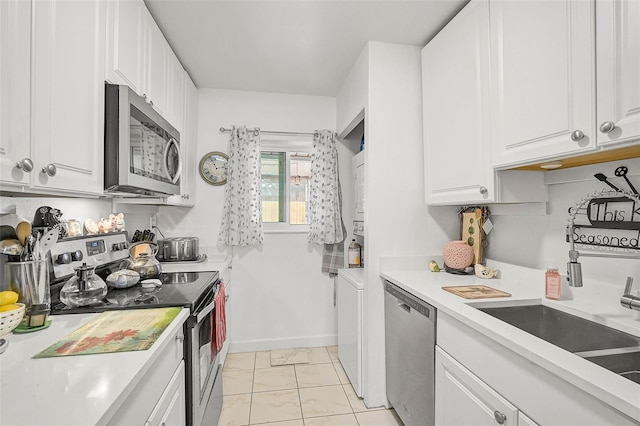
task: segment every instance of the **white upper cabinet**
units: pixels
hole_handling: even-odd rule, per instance
[[[595,148],[596,142],[594,123],[595,110],[594,3],[590,1],[560,0],[554,1],[511,1],[499,0],[490,2],[492,89],[492,122],[493,164],[498,167],[537,162],[554,157],[575,155]],[[640,95],[635,95],[636,103]]]
[[[145,84],[143,96],[146,97],[148,102],[163,116],[166,114],[169,100],[168,88],[169,68],[169,53],[170,49],[162,33],[150,13],[145,7],[143,12],[146,18],[146,36],[145,49],[144,53],[146,57],[145,80]]]
[[[196,185],[197,152],[198,90],[185,71],[184,76],[185,89],[183,92],[185,99],[185,107],[183,112],[184,130],[181,134],[181,139],[180,143],[183,165],[180,179],[181,193],[167,198],[165,204],[178,206],[191,207],[195,205]]]
[[[145,12],[146,8],[142,0],[137,1],[107,1],[107,55],[106,64],[107,80],[114,84],[125,84],[141,96],[143,92],[143,81],[145,61],[143,52],[145,52],[145,32],[147,16]]]
[[[32,124],[34,175],[32,185],[38,188],[69,190],[80,193],[103,194],[104,91],[106,2],[96,2],[36,1],[32,4],[34,21],[32,63]]]
[[[30,23],[31,15],[31,2],[19,0],[2,0],[0,4],[0,185],[18,188],[28,186],[34,173],[17,167],[17,163],[26,164],[32,164],[30,145],[30,77],[31,27]]]
[[[185,104],[186,100],[185,95],[185,80],[189,79],[185,71],[173,51],[168,49],[168,77],[167,81],[168,85],[168,103],[164,117],[182,134],[184,132],[185,112]]]
[[[425,177],[426,199],[429,204],[470,203],[492,201],[494,197],[494,176],[491,164],[489,117],[490,104],[489,5],[487,0],[473,0],[432,40],[426,45],[422,52]]]
[[[0,158],[2,162],[1,183],[3,189],[9,191],[49,194],[102,195],[103,189],[104,70],[105,29],[106,17],[105,2],[23,1],[0,2],[2,36],[0,43],[2,63],[1,72]]]
[[[127,85],[139,95],[145,98],[149,104],[179,131],[183,132],[184,116],[184,70],[149,11],[142,0],[114,0],[108,2],[107,55],[107,63],[106,67],[107,79],[110,83]]]
[[[640,138],[640,2],[636,0],[628,0],[610,1],[596,1],[597,85],[597,140],[599,145],[605,146]]]

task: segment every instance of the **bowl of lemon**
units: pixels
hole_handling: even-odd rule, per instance
[[[18,293],[11,291],[0,291],[0,338],[9,334],[23,321],[25,313],[25,303],[17,303],[18,297]]]

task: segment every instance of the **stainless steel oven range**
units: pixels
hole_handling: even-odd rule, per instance
[[[194,272],[164,273],[159,277],[163,284],[154,290],[142,289],[140,284],[126,289],[110,289],[103,301],[89,306],[71,308],[60,301],[59,293],[66,280],[72,276],[75,268],[81,266],[83,262],[96,267],[96,273],[104,279],[110,273],[121,268],[122,261],[128,257],[126,232],[61,239],[51,251],[51,314],[93,313],[112,310],[180,306],[190,308],[191,314],[185,324],[185,336],[184,347],[186,374],[186,424],[190,426],[216,425],[222,406],[222,375],[217,352],[212,344],[212,332],[215,332],[215,305],[214,300],[219,288],[220,281],[218,272]]]

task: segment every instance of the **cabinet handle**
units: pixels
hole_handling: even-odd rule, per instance
[[[175,339],[176,339],[177,342],[182,343],[184,342],[184,336],[182,335],[177,335]]]
[[[31,159],[27,157],[17,162],[16,167],[26,172],[31,172],[33,169],[34,164],[32,160]]]
[[[42,173],[44,173],[51,177],[55,176],[57,172],[57,170],[56,166],[52,163],[51,163],[42,168]]]
[[[616,126],[614,125],[616,124],[611,121],[607,121],[603,123],[602,123],[599,129],[600,129],[601,133],[607,134],[614,130]]]
[[[152,100],[150,100],[149,103],[152,107],[154,105]]]
[[[480,186],[479,190],[480,194],[484,196],[488,194],[488,189],[484,186]]]
[[[584,134],[581,130],[576,130],[571,133],[571,139],[574,141],[579,141],[583,139],[585,135]]]
[[[506,419],[506,415],[496,410],[495,412],[494,410],[494,417],[497,423],[501,425],[505,423],[507,418]]]

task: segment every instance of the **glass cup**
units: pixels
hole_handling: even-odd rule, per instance
[[[14,262],[7,262],[5,265],[5,283],[9,283],[10,289],[18,293],[19,297],[18,302],[25,304],[26,310],[22,325],[26,327],[37,327],[45,325],[50,309],[50,302],[49,271],[47,259],[38,261]]]

